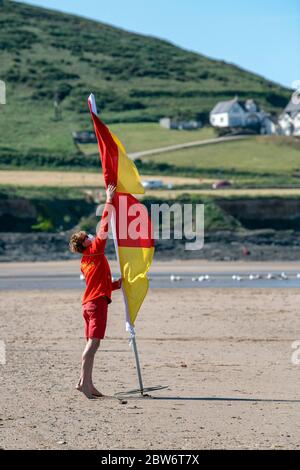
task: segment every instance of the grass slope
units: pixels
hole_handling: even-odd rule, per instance
[[[92,127],[87,111],[86,99],[91,89],[95,93],[104,119],[108,122],[153,122],[164,115],[181,116],[207,119],[208,112],[218,100],[232,98],[236,93],[241,97],[255,97],[267,110],[278,112],[287,102],[290,92],[277,84],[227,63],[210,59],[202,55],[186,51],[166,41],[127,32],[111,26],[74,16],[5,0],[0,0],[0,79],[5,81],[7,86],[7,104],[0,107],[0,126],[3,131],[0,136],[0,163],[8,164],[13,163],[22,164],[22,158],[30,158],[33,165],[47,164],[51,166],[56,158],[69,159],[66,164],[73,166],[78,164],[69,157],[75,153],[70,131]],[[56,121],[54,117],[53,98],[55,93],[60,102],[62,121]],[[137,139],[133,138],[134,145],[129,144],[129,151],[143,150]],[[153,145],[157,146],[158,141],[153,138]]]
[[[148,168],[151,172],[151,166],[157,167],[162,164],[169,166],[164,171],[184,174],[199,175],[204,177],[227,178],[234,181],[237,185],[258,186],[294,185],[299,186],[300,170],[300,139],[276,136],[272,137],[257,136],[244,140],[213,145],[176,151],[150,157],[144,157],[140,167],[142,171]]]

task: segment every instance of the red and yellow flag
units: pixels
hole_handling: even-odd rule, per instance
[[[134,163],[127,155],[123,145],[120,141],[106,125],[101,121],[97,115],[97,110],[94,95],[90,95],[88,102],[98,143],[104,177],[106,185],[110,183],[116,185],[118,192],[138,194],[144,194],[144,189],[141,183],[138,171]]]
[[[122,286],[126,309],[126,322],[128,331],[134,326],[135,320],[148,290],[149,284],[147,276],[154,254],[154,244],[152,224],[146,207],[137,200],[131,193],[140,194],[144,193],[144,189],[141,183],[139,174],[133,161],[128,157],[122,144],[118,139],[98,117],[94,96],[90,95],[88,102],[97,138],[106,187],[110,182],[118,187],[113,201],[115,212],[112,222],[116,252],[123,281]]]

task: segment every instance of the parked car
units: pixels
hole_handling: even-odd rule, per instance
[[[221,189],[226,188],[231,186],[231,185],[230,181],[226,180],[222,180],[218,181],[214,183],[213,182],[212,188],[215,189]]]
[[[143,181],[142,184],[145,189],[160,189],[164,187],[163,181],[159,180],[145,180],[147,181]]]

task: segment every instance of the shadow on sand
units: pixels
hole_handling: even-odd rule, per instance
[[[168,386],[160,386],[148,387],[143,390],[144,394],[142,396],[140,389],[136,389],[125,392],[120,392],[115,394],[115,397],[119,397],[125,399],[150,399],[170,401],[197,401],[220,402],[237,402],[270,403],[300,403],[300,399],[286,399],[266,398],[244,397],[229,397],[207,396],[196,397],[188,396],[154,396],[149,394],[148,392],[158,391],[168,389]]]
[[[300,398],[299,400],[295,399],[268,399],[260,398],[226,397],[193,397],[171,396],[160,396],[162,397],[155,396],[151,396],[152,399],[158,400],[191,401],[200,401],[223,402],[254,402],[287,403],[300,403]]]

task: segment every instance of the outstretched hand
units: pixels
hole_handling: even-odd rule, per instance
[[[108,184],[108,186],[106,190],[106,201],[111,203],[113,199],[114,195],[116,191],[116,186],[112,184]]]

